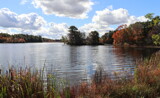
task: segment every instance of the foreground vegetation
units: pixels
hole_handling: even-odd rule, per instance
[[[148,59],[142,60],[138,62],[137,61],[137,66],[134,73],[134,76],[130,77],[125,77],[117,78],[120,76],[116,75],[116,79],[111,78],[105,74],[104,74],[102,70],[97,70],[91,82],[92,83],[85,83],[85,82],[75,86],[68,86],[64,80],[60,80],[53,75],[48,73],[47,77],[44,77],[44,73],[42,69],[42,71],[36,71],[32,72],[31,69],[21,69],[23,68],[17,69],[11,68],[7,71],[4,73],[1,69],[0,72],[0,98],[155,98],[160,96],[160,61],[159,63],[160,57],[160,52],[158,52]]]
[[[34,42],[53,42],[54,40],[49,39],[45,38],[40,37],[42,36],[37,36],[25,34],[16,34],[12,35],[5,33],[0,33],[0,43],[19,43]]]

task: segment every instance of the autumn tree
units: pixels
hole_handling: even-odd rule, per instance
[[[6,33],[0,33],[0,43],[18,43],[31,42],[42,42],[43,40],[44,39],[40,36],[37,36],[25,34],[18,34],[10,35]]]
[[[114,38],[114,44],[117,45],[124,45],[126,43],[131,45],[133,44],[140,45],[144,44],[144,39],[143,30],[144,26],[140,23],[139,22],[132,24],[128,27],[126,25],[122,25],[118,27],[116,32],[114,33],[112,37]]]
[[[150,32],[150,36],[154,34],[160,34],[160,25],[155,25],[157,26],[154,26]]]
[[[144,39],[143,30],[144,26],[139,22],[132,24],[129,26],[130,31],[127,33],[130,33],[130,37],[129,35],[130,40],[128,41],[132,42],[132,44],[140,45],[144,44]]]
[[[114,40],[113,44],[116,45],[123,45],[126,41],[126,43],[129,42],[129,38],[130,40],[129,35],[127,25],[120,25],[116,30],[116,31],[113,35],[112,37]]]
[[[2,43],[6,42],[7,38],[8,37],[0,37],[0,43]]]

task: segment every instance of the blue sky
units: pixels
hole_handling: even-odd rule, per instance
[[[60,36],[65,35],[69,32],[67,30],[69,26],[74,25],[78,27],[80,31],[88,33],[91,31],[95,30],[99,31],[100,35],[101,35],[110,30],[116,29],[115,28],[119,25],[124,24],[128,24],[134,23],[138,21],[147,21],[147,19],[143,16],[149,13],[155,13],[155,15],[160,15],[160,5],[159,7],[160,1],[158,0],[1,0],[0,3],[0,32],[6,32],[11,34],[20,33],[38,35],[40,35],[44,37],[56,39],[62,37]]]

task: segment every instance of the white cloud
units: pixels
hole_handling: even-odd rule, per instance
[[[23,5],[27,3],[29,1],[27,0],[21,0],[20,4]]]
[[[90,24],[86,24],[79,28],[80,30],[87,33],[87,34],[91,32],[92,31],[98,31],[100,34],[101,35],[109,31],[113,30],[115,30],[107,25],[103,25],[94,23],[88,23]]]
[[[40,35],[44,37],[51,38],[61,38],[62,35],[66,35],[68,32],[68,25],[65,23],[60,23],[58,24],[53,22],[47,23],[42,17],[35,13],[23,14],[18,15],[18,14],[13,12],[6,8],[2,8],[4,9],[0,9],[0,20],[1,18],[0,25],[0,32],[12,34],[17,34],[21,33],[25,34]]]
[[[51,32],[55,32],[63,34],[61,33],[67,33],[68,32],[68,28],[69,28],[67,24],[65,23],[58,24],[54,23],[49,23],[49,31]]]
[[[88,17],[87,14],[92,8],[93,2],[92,2],[89,0],[33,0],[32,4],[37,8],[41,8],[44,13],[47,14],[53,14],[57,16],[63,16],[72,18],[83,19]]]
[[[111,5],[106,8],[112,10],[113,8],[113,6]]]
[[[0,28],[0,33],[10,33],[10,29],[2,28]]]
[[[66,23],[57,24],[55,23],[48,23],[47,26],[42,27],[42,28],[37,30],[29,29],[14,28],[4,28],[4,27],[2,28],[1,26],[0,30],[0,34],[2,31],[2,33],[17,34],[24,34],[37,35],[41,35],[43,37],[54,39],[60,39],[62,35],[67,35],[68,31],[68,27]]]
[[[0,33],[4,33],[13,34],[23,33],[19,31],[23,30],[22,29],[18,28],[8,28],[0,27]]]
[[[0,25],[1,27],[12,28],[17,28],[28,29],[32,29],[36,30],[39,29],[46,24],[46,21],[43,19],[44,18],[35,13],[23,14],[19,15],[13,12],[6,8],[2,8],[1,10],[0,8],[0,20],[1,18]]]
[[[136,17],[134,16],[130,16],[127,23],[126,22],[127,25],[132,24],[136,22],[144,22],[148,20],[149,19],[145,18],[145,16]]]
[[[44,27],[40,30],[38,30],[34,32],[35,34],[33,35],[40,35],[44,37],[56,39],[60,39],[62,35],[67,35],[68,31],[68,25],[65,23],[61,23],[59,24],[51,22],[52,23],[48,23],[48,26]]]
[[[99,32],[101,35],[107,32],[115,29],[116,28],[112,28],[109,26],[114,25],[126,24],[128,25],[139,21],[143,22],[141,21],[147,21],[147,19],[143,16],[138,17],[134,16],[130,16],[128,12],[128,10],[122,8],[114,10],[113,9],[112,5],[110,6],[109,6],[105,9],[101,11],[96,11],[96,15],[93,16],[92,21],[93,22],[83,25],[85,26],[80,27],[80,30],[86,32],[86,33],[90,33],[90,32],[95,30]]]
[[[143,16],[138,17],[132,16],[129,15],[128,10],[121,8],[114,10],[112,10],[112,6],[110,7],[105,9],[101,11],[96,11],[96,15],[93,17],[92,22],[100,24],[111,25],[125,24],[129,24],[134,23],[140,21],[146,21],[147,19]]]

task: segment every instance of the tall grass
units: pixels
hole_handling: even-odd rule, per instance
[[[44,76],[43,71],[41,72],[35,71],[37,72],[31,72],[31,69],[28,68],[24,69],[21,68],[19,69],[10,68],[5,74],[0,74],[0,98],[52,98],[57,97],[55,98],[60,98],[60,89],[65,89],[64,82],[59,80],[52,75],[48,74],[46,78],[47,78],[47,81],[44,80]],[[1,73],[1,69],[0,71]],[[48,85],[45,85],[46,84]]]
[[[23,69],[21,68],[17,70],[13,68],[11,68],[4,74],[2,74],[2,70],[0,70],[0,98],[155,98],[160,96],[160,52],[158,52],[148,59],[138,61],[135,70],[133,78],[129,78],[113,79],[108,76],[104,74],[102,69],[96,71],[96,72],[92,79],[91,83],[88,83],[84,82],[74,86],[68,86],[66,85],[64,80],[60,80],[53,75],[49,74],[48,73],[47,78],[45,82],[43,76],[44,76],[43,72],[39,72],[37,71],[33,72],[32,73],[30,68]]]

